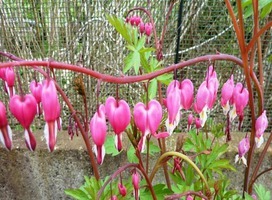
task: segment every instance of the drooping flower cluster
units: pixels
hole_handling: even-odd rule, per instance
[[[225,115],[229,114],[230,118],[230,121],[233,121],[236,117],[238,114],[239,118],[239,127],[240,127],[243,120],[244,114],[244,110],[248,103],[249,95],[248,90],[244,87],[242,83],[238,82],[236,85],[234,84],[233,75],[232,75],[223,86],[222,88],[221,105],[223,109],[223,111]],[[233,106],[233,107],[230,111],[231,106]]]
[[[10,97],[9,104],[9,109],[11,113],[17,120],[21,124],[24,129],[24,133],[26,145],[29,150],[34,151],[36,147],[36,140],[34,135],[31,129],[31,125],[34,119],[36,114],[42,110],[38,109],[38,103],[41,103],[44,111],[44,116],[46,123],[44,132],[46,141],[49,151],[53,151],[55,147],[57,134],[57,129],[60,129],[61,125],[60,112],[60,106],[54,81],[48,78],[44,81],[42,85],[38,83],[32,82],[30,86],[31,94],[25,94],[15,95],[11,83],[10,79],[15,80],[15,74],[12,68],[5,68],[5,78],[3,79],[3,71],[1,68],[1,78],[7,82],[5,85],[7,89],[8,93]],[[5,107],[1,101],[0,108],[0,130],[1,128],[0,136],[0,140],[9,151],[12,146],[12,131],[8,125]]]
[[[92,118],[90,124],[90,129],[91,133],[94,143],[94,151],[97,157],[98,164],[102,164],[104,159],[105,153],[104,143],[105,143],[107,131],[106,117],[108,118],[109,122],[113,128],[115,135],[115,145],[118,151],[122,151],[122,134],[125,130],[130,122],[131,115],[129,105],[123,100],[117,100],[113,97],[107,97],[109,98],[106,100],[105,107],[102,103],[99,107],[97,111]]]
[[[138,28],[141,35],[145,34],[148,38],[152,34],[153,28],[152,24],[150,22],[144,23],[141,17],[137,16],[129,16],[126,18],[126,22],[130,24],[132,24],[130,25]]]

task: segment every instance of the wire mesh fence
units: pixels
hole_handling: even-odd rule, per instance
[[[135,1],[107,0],[35,0],[0,0],[0,49],[13,54],[24,59],[55,60],[80,65],[103,73],[107,73],[118,76],[122,75],[122,70],[124,66],[123,60],[127,53],[124,41],[108,23],[105,15],[114,15],[124,18],[128,10],[136,6],[147,7],[147,1],[139,0]],[[239,52],[234,32],[223,1],[211,0],[184,0],[183,6],[179,56],[179,61],[185,60],[202,55],[220,52],[239,56]],[[265,106],[268,116],[272,117],[272,98],[271,91],[272,87],[271,74],[272,64],[271,45],[271,29],[264,35],[262,47],[264,54],[263,58],[265,81]],[[164,54],[164,62],[165,68],[174,62],[175,56],[179,2],[177,2],[170,17],[163,50]],[[79,76],[71,71],[56,71],[57,80],[73,103],[77,110],[82,111],[84,109],[81,97],[74,91],[74,79]],[[242,71],[232,63],[220,61],[215,63],[221,86],[229,77],[234,67],[235,81],[243,81]],[[194,83],[196,88],[200,85],[204,78],[208,63],[202,63],[197,66],[192,66],[179,71],[179,77],[189,77]],[[140,100],[143,93],[141,83],[129,84],[119,86],[120,97],[129,101],[131,105]],[[157,30],[161,31],[169,4],[169,0],[162,0],[151,4],[151,9],[156,25]],[[97,81],[89,77],[84,77],[88,100],[90,114],[94,113],[96,106],[96,97],[95,88]],[[107,96],[115,94],[115,84],[102,83],[100,101],[103,102]],[[225,122],[219,102],[210,114],[218,121]],[[30,83],[33,77],[33,70],[20,69],[20,73],[26,83]],[[249,39],[252,32],[251,17],[247,17],[246,22],[246,35]],[[70,114],[67,108],[63,106],[62,116],[66,122]],[[248,131],[251,125],[247,116],[243,125],[244,131]],[[0,99],[7,102],[7,96],[1,91]],[[7,58],[0,57],[0,61],[7,61]],[[29,91],[26,84],[24,90]],[[269,129],[271,130],[272,126],[270,122]],[[262,19],[261,24],[266,21]],[[136,14],[143,15],[141,12]],[[269,21],[272,18],[270,14]]]

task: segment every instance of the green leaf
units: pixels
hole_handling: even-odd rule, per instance
[[[123,19],[108,15],[107,14],[107,18],[110,24],[115,28],[118,33],[120,33],[123,38],[130,44],[132,43],[131,36],[129,33],[131,32],[132,27],[127,26],[127,23],[126,25]]]
[[[157,80],[156,79],[152,79],[154,80],[150,81],[148,88],[148,92],[149,100],[154,99],[156,97],[157,91]]]
[[[258,197],[258,200],[271,200],[271,195],[270,191],[267,191],[265,187],[261,184],[255,184],[254,187],[254,189]]]
[[[167,195],[173,194],[173,192],[167,188],[168,187],[164,184],[158,184],[153,186],[154,192],[156,195],[157,199],[165,199],[163,198]],[[141,197],[141,199],[152,199],[152,196],[150,190],[148,190],[144,188],[143,187],[140,191]]]
[[[173,79],[173,74],[164,74],[159,76],[156,78],[156,79],[166,85],[168,85]]]
[[[66,189],[65,192],[65,194],[69,196],[75,198],[73,199],[84,200],[88,200],[90,199],[87,194],[80,189]]]
[[[253,11],[252,0],[248,1],[243,2],[243,5],[242,5],[244,8],[244,17],[246,18],[252,15],[253,15]],[[267,6],[272,3],[272,0],[259,0],[258,10],[259,8],[259,10],[266,9],[270,9],[268,8],[264,8]],[[264,11],[268,13],[265,13],[267,14],[262,17],[265,17],[271,10],[271,8],[269,12],[266,11]]]
[[[124,74],[125,73],[133,67],[135,71],[135,72],[137,75],[139,70],[140,64],[140,55],[138,51],[133,51],[135,52],[130,52],[126,58],[125,59],[125,66],[123,70]]]
[[[154,155],[156,153],[160,152],[160,148],[156,145],[150,140],[149,143],[149,153],[150,155]],[[145,153],[147,153],[147,147],[144,152]]]
[[[262,20],[264,18],[272,11],[272,2],[268,4],[262,9],[260,16]]]
[[[107,136],[106,140],[104,145],[105,145],[106,154],[110,154],[110,155],[114,156],[118,155],[121,151],[120,152],[116,149],[115,144],[115,136],[113,135],[109,135],[111,136]]]
[[[139,161],[136,155],[135,154],[135,150],[133,146],[130,146],[127,152],[127,158],[130,163],[138,163]]]
[[[138,40],[136,47],[136,48],[138,51],[140,50],[144,47],[146,40],[146,38],[147,37],[143,36],[139,39],[141,40]]]

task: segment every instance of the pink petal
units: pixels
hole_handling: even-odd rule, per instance
[[[0,128],[0,140],[7,150],[11,150],[12,146],[12,132],[10,126],[6,125],[8,126],[6,126],[2,128]]]
[[[36,141],[34,136],[30,129],[25,129],[24,133],[25,137],[25,142],[27,146],[27,147],[30,151],[34,151],[36,147]]]
[[[57,121],[50,121],[45,124],[44,133],[46,141],[47,146],[49,151],[51,152],[54,151],[56,143],[57,133]]]
[[[56,87],[54,81],[50,79],[51,80],[46,79],[43,83],[42,92],[42,97],[41,95],[43,109],[44,111],[44,115],[45,121],[54,121],[59,117],[60,113],[60,106],[57,93]]]
[[[34,119],[37,112],[37,104],[35,99],[32,94],[28,94],[24,96],[15,95],[11,98],[9,104],[10,110],[11,112],[14,116],[25,129],[28,129]]]
[[[191,108],[193,101],[194,95],[193,97],[194,91],[194,87],[192,81],[188,79],[186,79],[181,82],[181,102],[182,108],[183,108],[187,110]]]
[[[160,132],[157,134],[153,134],[154,137],[158,139],[165,138],[171,135],[167,132]]]
[[[96,145],[101,147],[105,142],[106,136],[107,127],[106,123],[105,110],[103,103],[102,105],[100,105],[98,110],[94,115],[91,120],[90,125],[90,129],[93,140]]]

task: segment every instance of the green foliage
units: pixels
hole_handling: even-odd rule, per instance
[[[106,138],[105,145],[104,143],[105,147],[106,154],[109,154],[113,156],[119,155],[121,151],[120,152],[116,149],[115,144],[115,136],[113,135],[108,135]]]
[[[258,200],[271,200],[271,195],[270,191],[266,190],[266,188],[261,184],[255,184],[254,187],[254,189],[258,198]]]
[[[258,7],[259,11],[261,10],[260,16],[262,20],[264,18],[272,11],[272,0],[260,0],[258,1],[259,3]],[[246,18],[253,15],[253,11],[252,0],[243,0],[242,5],[242,6],[244,10],[244,17]]]
[[[217,188],[217,192],[214,198],[218,200],[223,199],[229,199],[234,196],[236,192],[232,190],[228,190],[229,180],[224,175],[223,171],[228,170],[236,171],[235,169],[228,160],[221,157],[227,152],[228,146],[226,143],[221,144],[219,139],[222,139],[223,135],[223,128],[222,124],[215,124],[211,121],[207,123],[206,128],[209,132],[205,133],[201,132],[197,134],[195,130],[191,130],[188,134],[188,136],[183,146],[183,149],[186,155],[192,155],[192,159],[201,171],[205,178],[208,182],[211,191],[215,192]],[[175,193],[179,193],[184,192],[190,190],[195,191],[199,191],[203,189],[203,184],[198,175],[196,175],[195,170],[189,165],[182,163],[182,172],[177,171],[173,174],[169,173],[171,178],[176,185],[172,188]]]
[[[106,177],[103,181],[101,178],[98,182],[94,176],[90,178],[86,176],[83,178],[85,179],[85,183],[78,189],[69,189],[65,190],[65,194],[73,198],[73,199],[82,200],[92,200],[96,199],[96,197],[99,191],[103,185],[108,179],[110,177]],[[129,199],[131,191],[133,190],[132,185],[129,180],[125,181],[123,179],[123,184],[126,188],[127,189],[127,193],[126,197],[122,197],[119,193],[118,186],[118,182],[116,181],[111,182],[111,184],[107,184],[107,185],[103,191],[101,196],[100,199],[110,199],[112,195],[116,195],[120,200],[125,199]]]
[[[131,145],[128,150],[127,153],[127,158],[130,163],[138,163],[139,161],[136,155],[135,154],[135,150],[133,146]]]
[[[158,200],[163,200],[166,195],[174,194],[172,193],[174,192],[170,190],[170,188],[169,190],[165,184],[158,184],[153,186],[154,192],[155,193]],[[140,188],[141,199],[153,199],[151,194],[150,190],[143,188],[141,190]]]
[[[133,27],[129,24],[125,23],[123,19],[111,16],[107,16],[109,22],[124,39],[127,44],[126,46],[129,52],[124,61],[125,67],[124,65],[123,73],[128,73],[132,68],[137,76],[139,73],[140,69],[142,69],[141,73],[150,73],[162,69],[162,61],[159,62],[154,56],[155,48],[145,47],[147,38],[143,35],[144,36],[139,36],[137,28]],[[172,74],[164,74],[150,81],[148,87],[148,98],[151,99],[155,98],[157,94],[157,89],[158,81],[164,84],[169,84],[172,79]]]

